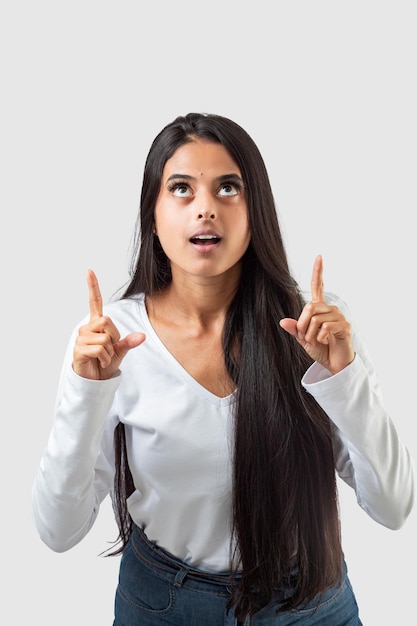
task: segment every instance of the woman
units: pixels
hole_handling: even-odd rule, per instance
[[[350,326],[345,305],[335,296],[323,291],[323,264],[320,256],[314,261],[310,297],[305,299],[289,271],[268,176],[256,144],[240,126],[225,117],[191,113],[168,124],[153,141],[145,166],[131,279],[122,297],[104,307],[95,273],[88,271],[90,313],[71,338],[60,381],[54,425],[33,489],[34,516],[42,540],[56,551],[68,550],[91,529],[103,499],[110,493],[119,529],[121,563],[113,626],[164,624],[210,626],[221,624],[360,624],[357,605],[348,579],[341,546],[335,471],[355,490],[359,504],[376,521],[393,529],[401,527],[411,509],[413,498],[413,466],[383,405],[373,366],[362,342]]]

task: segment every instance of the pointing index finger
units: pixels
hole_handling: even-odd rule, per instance
[[[102,298],[97,278],[94,272],[90,269],[87,273],[87,280],[89,295],[89,300],[90,320],[97,318],[102,316]]]
[[[312,273],[311,286],[312,302],[325,302],[324,294],[323,273],[323,260],[321,255],[318,255],[315,260]]]

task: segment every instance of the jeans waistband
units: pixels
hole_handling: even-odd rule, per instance
[[[169,554],[147,538],[145,532],[139,527],[134,524],[131,540],[134,548],[141,556],[153,566],[173,576],[175,585],[180,586],[186,578],[192,580],[219,585],[229,588],[232,583],[239,580],[239,572],[235,576],[231,573],[216,573],[199,570],[177,559],[173,556]]]

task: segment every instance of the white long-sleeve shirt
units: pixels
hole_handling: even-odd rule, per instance
[[[35,522],[42,540],[55,551],[66,551],[79,542],[92,527],[104,498],[112,493],[114,474],[113,431],[119,420],[125,424],[129,463],[136,489],[128,500],[128,508],[134,522],[145,530],[147,537],[181,560],[203,570],[221,572],[229,569],[231,520],[231,458],[235,393],[221,399],[207,390],[191,377],[166,348],[153,329],[148,318],[143,296],[107,304],[104,313],[112,318],[122,337],[132,332],[143,331],[146,335],[145,343],[127,353],[118,373],[110,380],[97,381],[81,378],[72,370],[72,353],[78,328],[73,331],[64,362],[58,390],[53,428],[33,486],[33,510]],[[317,363],[313,364],[302,379],[303,386],[320,404],[332,420],[336,471],[355,491],[359,505],[377,522],[394,529],[401,526],[412,508],[414,492],[414,468],[408,452],[399,440],[394,426],[384,406],[374,368],[361,338],[354,332],[355,359],[347,368],[333,376]],[[335,295],[327,294],[327,301],[337,305],[347,314],[345,305]]]

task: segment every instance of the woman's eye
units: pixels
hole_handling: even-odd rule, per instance
[[[173,194],[174,195],[178,197],[188,197],[191,193],[190,189],[188,185],[183,183],[177,183],[170,187],[170,190]]]
[[[219,191],[219,194],[223,196],[233,196],[238,195],[239,191],[238,187],[234,184],[230,183],[227,183],[222,185]]]

